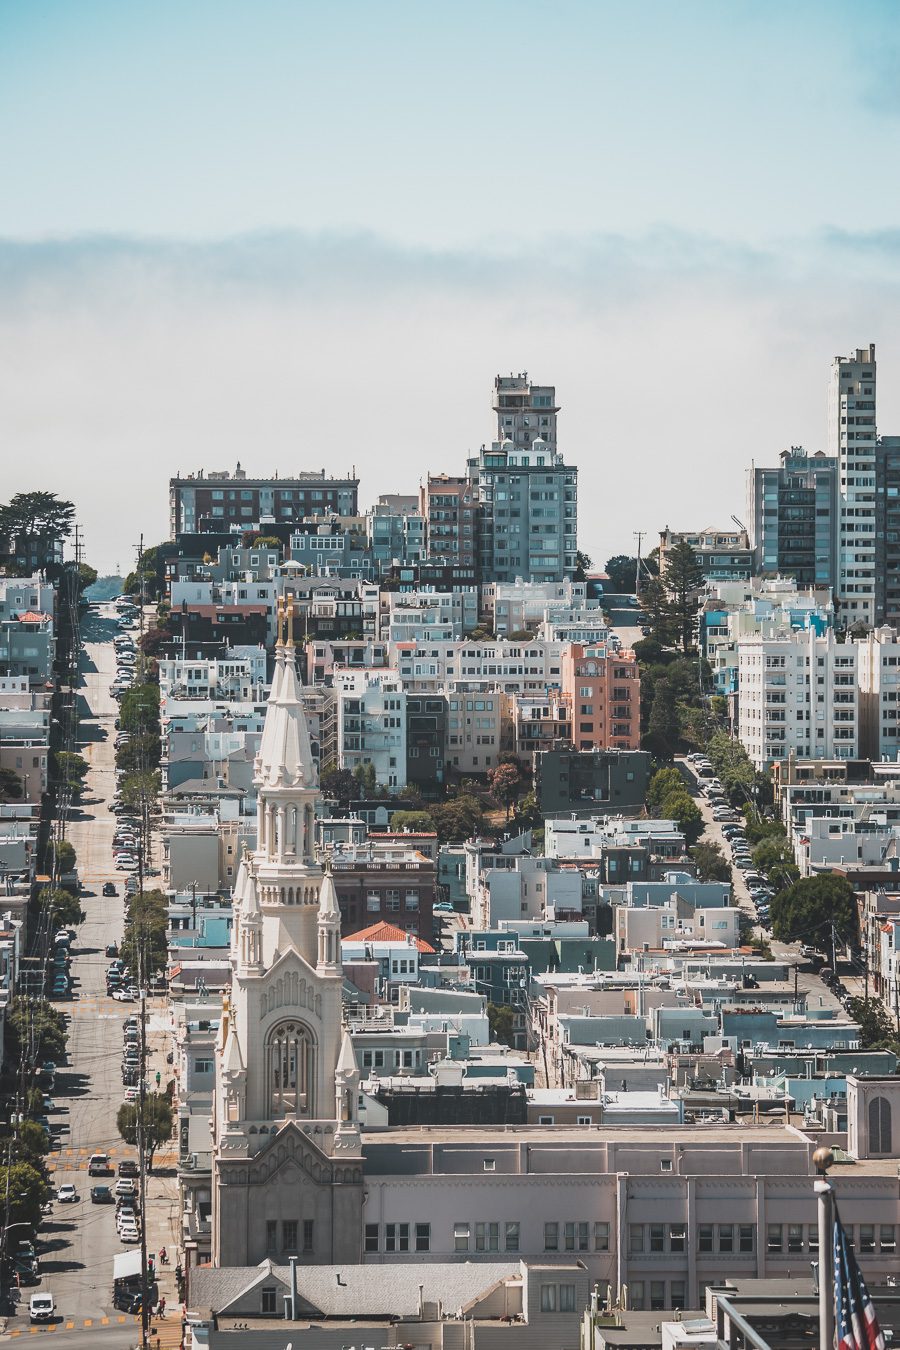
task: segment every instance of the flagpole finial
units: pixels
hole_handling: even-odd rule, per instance
[[[816,1149],[812,1156],[812,1160],[817,1172],[821,1176],[826,1176],[829,1167],[833,1166],[834,1160],[834,1155],[832,1149],[828,1147],[821,1147]]]

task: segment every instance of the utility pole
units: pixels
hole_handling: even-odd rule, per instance
[[[634,536],[637,542],[636,557],[635,582],[635,595],[639,598],[640,589],[641,544],[643,537],[643,532],[634,532]]]

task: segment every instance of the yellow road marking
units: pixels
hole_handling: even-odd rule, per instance
[[[108,1316],[105,1316],[100,1319],[100,1325],[108,1325],[110,1320]]]

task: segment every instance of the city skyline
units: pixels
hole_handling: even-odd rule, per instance
[[[315,7],[268,3],[248,19],[238,6],[115,10],[8,4],[0,15],[6,57],[0,116],[7,131],[0,157],[9,192],[0,247],[0,350],[7,376],[0,399],[11,491],[52,485],[76,502],[93,562],[127,570],[139,530],[152,543],[165,536],[165,479],[176,471],[244,463],[257,473],[356,464],[364,504],[383,491],[415,491],[425,470],[455,472],[492,432],[488,394],[495,373],[521,369],[559,389],[561,452],[580,469],[585,510],[580,544],[597,562],[633,547],[632,530],[720,523],[743,508],[743,470],[793,444],[825,449],[824,394],[831,357],[873,340],[885,373],[900,363],[892,337],[898,297],[897,192],[887,174],[900,130],[893,86],[897,22],[890,7],[872,4],[850,34],[837,6],[756,7],[752,14],[696,5],[675,15],[651,5],[653,23],[600,6],[569,4],[550,23],[512,24],[510,6],[457,7],[451,17],[388,5],[345,24]],[[643,493],[626,515],[616,506],[623,455],[641,460]],[[880,431],[900,427],[900,403],[888,374],[881,391]],[[853,180],[879,183],[866,197],[833,191],[833,167],[843,164]],[[110,515],[124,462],[139,507]]]

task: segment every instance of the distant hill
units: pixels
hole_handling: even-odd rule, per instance
[[[123,579],[119,576],[104,576],[98,578],[96,582],[84,591],[84,598],[90,602],[101,602],[114,599],[122,594]]]

